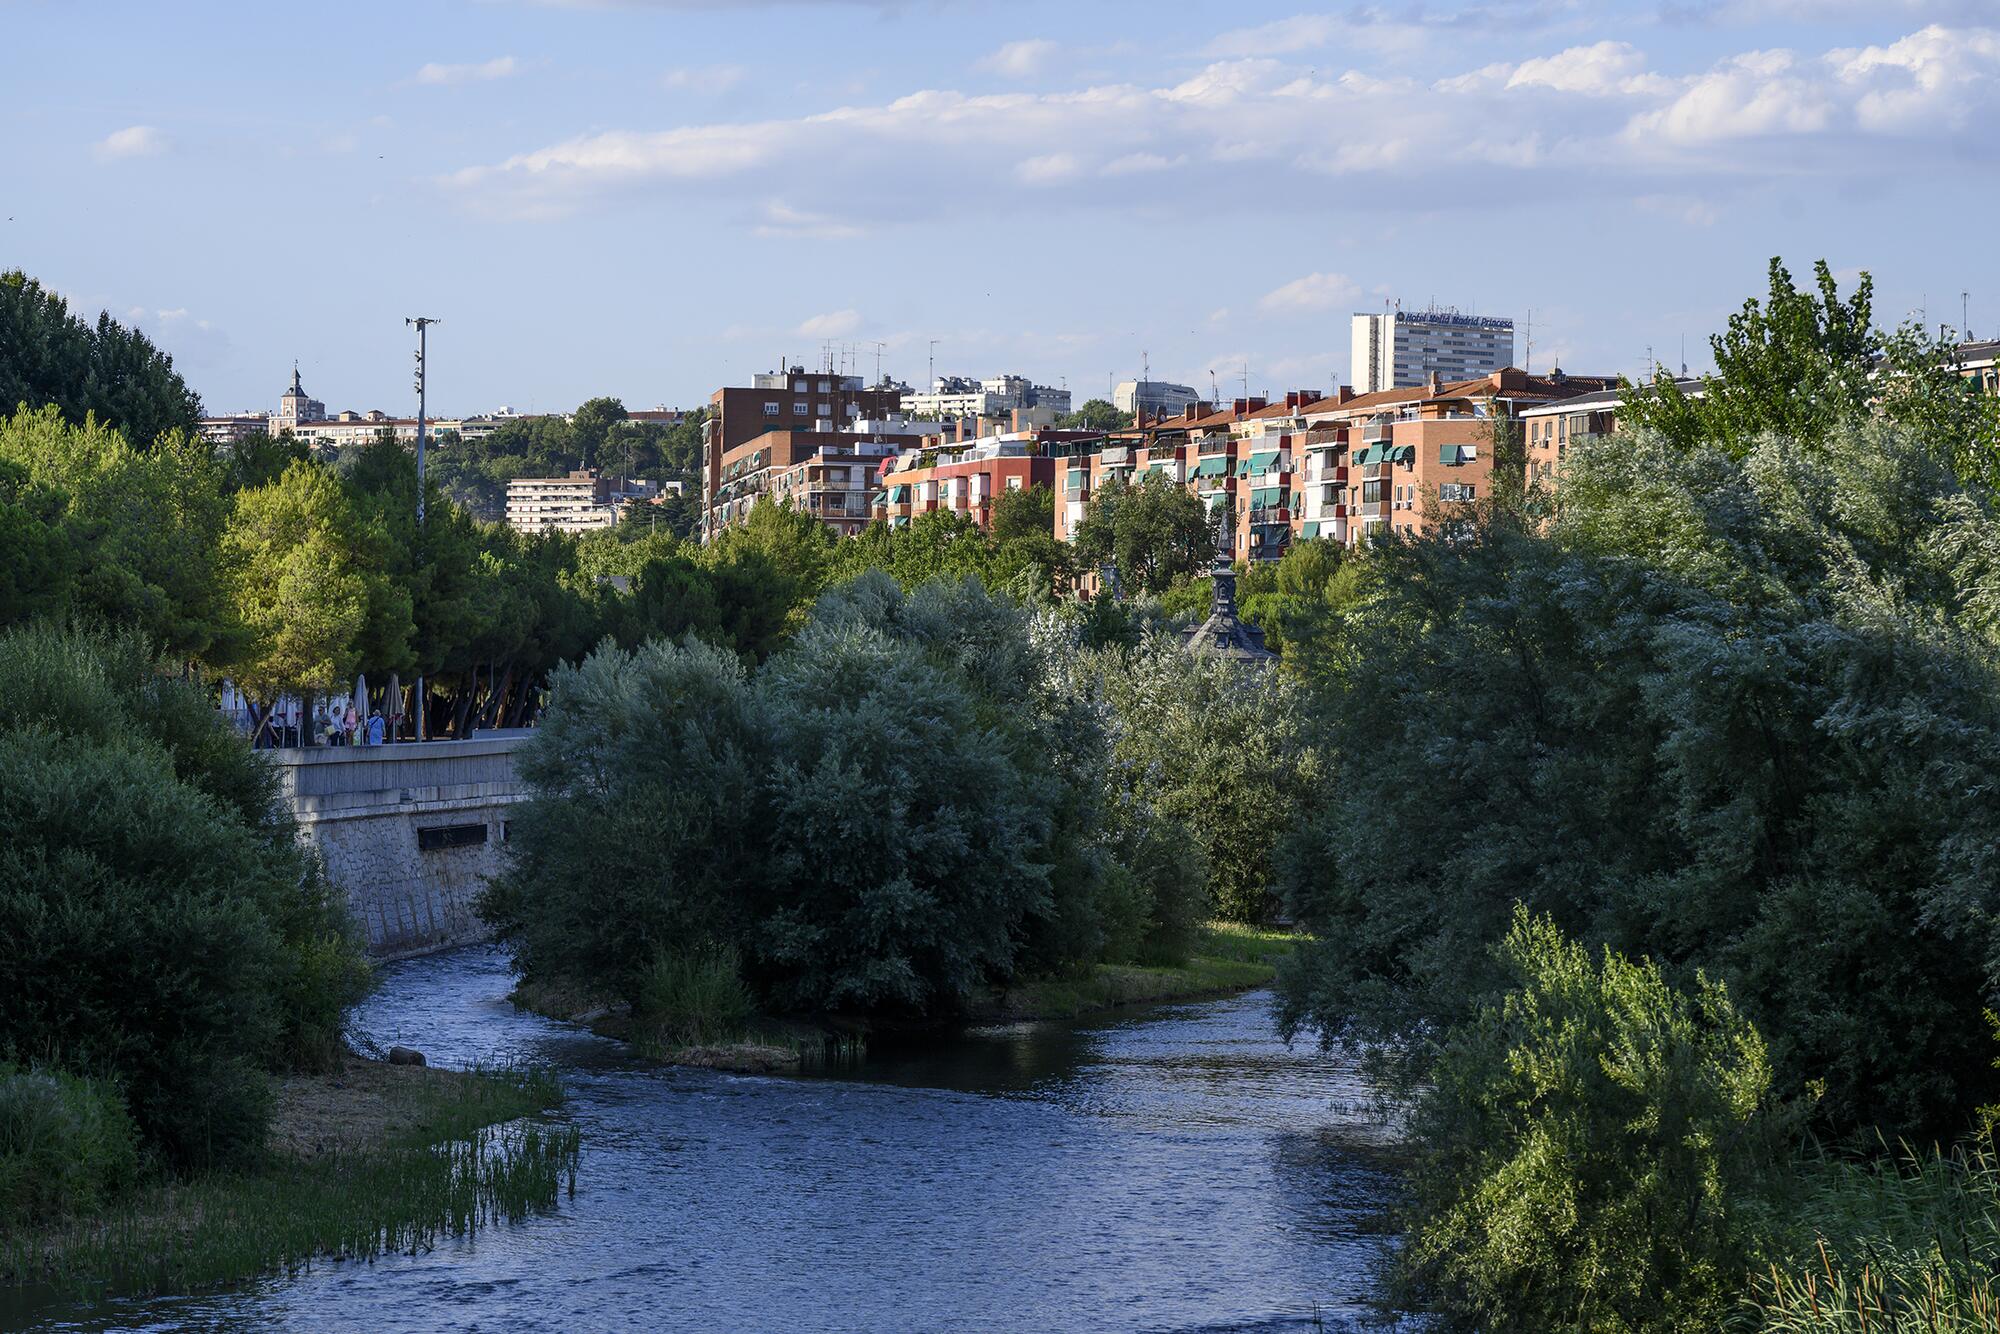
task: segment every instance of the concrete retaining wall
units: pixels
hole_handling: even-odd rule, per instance
[[[524,794],[514,775],[513,753],[531,733],[514,730],[484,733],[464,741],[263,751],[278,768],[284,792],[305,836],[321,850],[334,883],[346,891],[373,955],[385,958],[403,957],[481,939],[485,932],[472,907],[487,879],[501,868],[507,833],[506,812]]]

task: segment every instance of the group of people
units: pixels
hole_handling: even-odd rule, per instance
[[[353,745],[383,745],[385,733],[385,721],[379,710],[370,709],[365,720],[361,718],[352,698],[346,698],[344,710],[337,705],[324,711],[316,710],[320,724],[319,735],[323,743],[330,746]]]
[[[240,731],[251,735],[254,749],[274,749],[316,744],[331,746],[383,744],[388,738],[390,723],[378,709],[360,710],[355,696],[343,694],[316,700],[308,713],[297,695],[283,694],[266,710],[259,713],[250,699],[225,680],[220,708]]]

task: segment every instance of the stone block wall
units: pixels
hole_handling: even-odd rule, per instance
[[[305,837],[321,851],[333,882],[346,891],[372,955],[397,959],[483,938],[484,927],[472,909],[477,894],[504,863],[508,809],[524,794],[513,772],[513,753],[531,733],[520,730],[487,733],[462,741],[264,751],[279,769],[283,790]]]

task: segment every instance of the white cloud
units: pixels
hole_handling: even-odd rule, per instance
[[[1148,173],[1167,170],[1186,163],[1185,154],[1169,158],[1158,153],[1140,152],[1125,155],[1107,162],[1101,170],[1103,174],[1113,176]]]
[[[1006,43],[977,63],[979,68],[1011,78],[1029,78],[1043,71],[1051,59],[1060,49],[1058,43],[1045,39],[1023,39]]]
[[[663,74],[661,82],[667,89],[713,95],[725,92],[743,82],[749,73],[746,67],[734,63],[670,68]]]
[[[1082,171],[1082,164],[1075,155],[1067,153],[1055,153],[1032,157],[1019,162],[1015,169],[1015,176],[1024,183],[1036,185],[1058,184],[1074,179]]]
[[[481,63],[454,64],[428,63],[420,68],[414,77],[418,84],[448,86],[477,81],[488,81],[508,77],[518,72],[520,63],[512,56],[504,56]]]
[[[796,331],[800,335],[810,337],[838,337],[853,333],[860,327],[862,320],[858,311],[849,308],[813,316],[801,322]]]
[[[1545,87],[1559,91],[1598,96],[1666,92],[1671,86],[1667,81],[1645,71],[1645,57],[1629,43],[1606,40],[1587,46],[1571,47],[1554,55],[1527,60],[1514,68],[1505,85],[1510,88]]]
[[[1635,116],[1629,128],[1634,137],[1656,136],[1674,145],[1690,145],[1776,134],[1810,134],[1828,129],[1836,117],[1835,91],[1787,49],[1740,54],[1696,79],[1667,106]]]
[[[1829,52],[1825,60],[1842,82],[1861,91],[1855,106],[1856,123],[1865,131],[1922,132],[1935,123],[1962,126],[1994,102],[1994,80],[2000,77],[2000,32],[1988,29],[1953,31],[1934,24],[1886,46]]]
[[[1881,46],[1825,52],[1747,51],[1694,71],[1664,71],[1636,47],[1615,41],[1571,47],[1513,63],[1474,64],[1474,42],[1438,48],[1467,53],[1457,66],[1440,54],[1409,75],[1388,67],[1323,72],[1269,57],[1220,59],[1164,84],[1108,83],[1065,89],[980,93],[939,87],[797,117],[686,123],[663,129],[608,129],[459,170],[441,183],[473,205],[516,216],[552,216],[592,207],[606,198],[695,184],[752,212],[758,235],[845,235],[950,207],[993,184],[994,162],[1027,186],[1052,187],[1177,169],[1200,183],[1203,208],[1268,207],[1274,191],[1301,208],[1351,203],[1354,187],[1384,186],[1372,201],[1392,211],[1427,211],[1446,198],[1476,197],[1487,203],[1543,193],[1549,173],[1625,194],[1697,197],[1771,170],[1876,180],[1954,164],[1993,151],[1979,127],[2000,110],[2000,37],[1989,30],[1927,28]],[[1062,189],[1065,207],[1158,210],[1167,204],[1154,190]],[[926,189],[914,197],[857,189],[855,183],[895,177],[916,160],[927,163]],[[779,178],[793,200],[839,200],[837,217],[774,201],[767,192]]]
[[[828,215],[796,209],[780,201],[769,201],[762,208],[760,222],[753,228],[754,234],[763,237],[790,237],[820,239],[853,239],[865,234],[862,228]]]
[[[155,156],[168,152],[172,142],[156,127],[145,125],[134,125],[111,133],[92,147],[94,154],[101,160],[107,161]]]
[[[1277,312],[1311,312],[1328,310],[1350,304],[1359,294],[1359,286],[1344,274],[1316,272],[1282,285],[1260,298],[1259,305],[1262,310]]]

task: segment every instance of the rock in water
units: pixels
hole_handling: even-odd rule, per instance
[[[387,1057],[392,1065],[426,1066],[427,1062],[422,1052],[402,1046],[392,1046]]]

